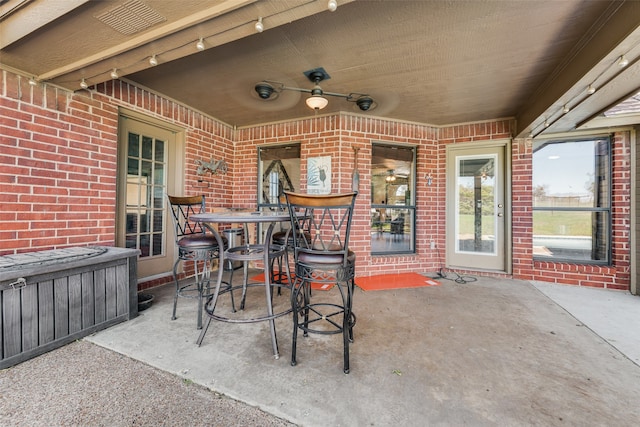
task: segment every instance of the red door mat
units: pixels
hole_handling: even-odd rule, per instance
[[[315,290],[330,290],[334,285],[330,283],[316,283],[312,282],[311,284],[311,288]],[[251,281],[264,282],[264,275],[265,274],[261,273],[257,275],[250,278]]]
[[[438,281],[416,273],[398,273],[396,274],[388,274],[365,277],[357,277],[355,281],[357,286],[365,291],[399,289],[441,285]]]

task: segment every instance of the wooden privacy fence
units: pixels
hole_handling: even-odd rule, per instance
[[[0,370],[11,366],[118,323],[137,316],[137,289],[136,266],[138,251],[119,248],[94,247],[90,248],[71,248],[4,256],[0,257]]]

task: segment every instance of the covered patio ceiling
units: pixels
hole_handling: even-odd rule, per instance
[[[604,119],[601,113],[640,91],[640,1],[549,0],[457,1],[408,1],[338,0],[335,12],[328,11],[328,0],[186,0],[178,1],[156,0],[61,1],[0,0],[0,65],[37,81],[79,91],[83,78],[89,87],[112,79],[111,73],[171,98],[236,127],[308,117],[315,113],[303,103],[308,94],[297,91],[283,91],[275,99],[261,100],[253,87],[264,79],[307,90],[314,86],[302,72],[322,66],[331,77],[320,83],[325,92],[368,94],[376,103],[366,112],[341,97],[329,97],[329,104],[321,113],[343,111],[439,126],[511,117],[517,120],[517,137],[540,136],[577,129],[609,126],[613,121]],[[640,116],[633,109],[615,117],[615,125],[640,123]],[[264,30],[258,33],[254,25],[261,18]],[[629,62],[624,68],[617,64],[622,56]],[[591,85],[597,90],[591,95],[586,89]],[[154,54],[158,65],[149,64]],[[195,46],[202,39],[203,51]]]

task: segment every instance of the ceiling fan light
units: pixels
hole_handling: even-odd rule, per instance
[[[313,109],[315,110],[319,110],[325,108],[328,104],[328,100],[320,94],[315,94],[306,99],[306,103],[308,107]]]

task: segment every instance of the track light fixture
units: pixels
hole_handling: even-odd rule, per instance
[[[204,42],[202,36],[196,44],[196,47],[198,51],[204,51],[205,49],[205,47]]]
[[[80,87],[83,89],[87,89],[89,85],[88,84],[84,78],[83,78],[80,84]]]
[[[596,89],[595,88],[592,84],[590,84],[587,89],[587,93],[590,95],[595,93]]]
[[[627,66],[629,64],[629,60],[624,56],[626,55],[622,55],[619,59],[618,64],[618,66],[622,68]]]
[[[115,68],[111,71],[110,76],[113,79],[118,79],[119,77],[118,73],[116,68]]]
[[[259,33],[260,33],[264,30],[264,26],[262,22],[262,17],[259,17],[259,18],[255,25],[255,30]]]
[[[336,0],[329,0],[328,3],[327,7],[329,11],[333,12],[337,9],[338,5]]]
[[[155,53],[149,60],[149,64],[153,66],[157,66],[158,64],[158,62]]]
[[[322,67],[310,70],[304,72],[305,76],[315,85],[312,89],[308,89],[292,87],[288,87],[279,82],[265,80],[258,83],[253,87],[260,98],[264,100],[276,99],[273,95],[286,90],[302,92],[312,94],[305,101],[308,107],[317,111],[324,108],[329,104],[326,96],[340,97],[355,103],[361,111],[368,111],[378,106],[375,102],[368,94],[358,93],[343,94],[323,91],[320,86],[320,82],[331,78]]]

